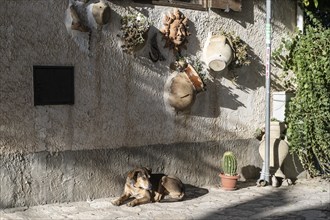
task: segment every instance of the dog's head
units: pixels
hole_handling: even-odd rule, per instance
[[[152,184],[150,182],[151,169],[143,167],[139,168],[137,168],[129,172],[127,178],[127,183],[129,183],[132,187],[146,189],[146,190],[150,190],[152,188]]]

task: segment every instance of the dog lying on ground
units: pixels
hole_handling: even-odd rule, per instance
[[[153,202],[158,202],[164,199],[165,196],[171,198],[165,201],[178,201],[182,200],[185,194],[185,189],[183,184],[179,178],[172,176],[168,176],[164,174],[152,174],[150,168],[140,167],[142,168],[137,168],[129,172],[127,176],[123,194],[117,199],[111,202],[112,204],[118,206],[122,204],[130,198],[132,197],[136,198],[126,204],[131,207],[142,204]]]

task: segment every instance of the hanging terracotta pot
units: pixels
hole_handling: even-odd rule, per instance
[[[182,72],[180,73],[179,73],[172,79],[170,87],[170,91],[168,99],[169,105],[173,107],[176,111],[185,111],[191,108],[195,100],[196,94],[196,92],[191,82],[186,73]]]
[[[205,90],[205,88],[204,84],[202,80],[194,68],[189,64],[188,64],[184,71],[188,77],[197,93],[198,93]]]

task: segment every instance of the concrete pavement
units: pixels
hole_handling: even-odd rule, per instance
[[[1,220],[8,219],[116,219],[120,220],[129,219],[203,219],[207,220],[212,219],[330,219],[330,182],[319,178],[307,180],[298,180],[294,185],[275,188],[271,186],[261,187],[257,187],[255,182],[245,183],[240,183],[238,190],[229,192],[223,190],[217,186],[212,186],[199,188],[191,186],[186,187],[187,196],[185,200],[180,202],[147,204],[134,207],[128,207],[124,205],[117,207],[112,205],[111,202],[114,198],[105,198],[89,201],[66,203],[43,205],[28,208],[26,207],[10,209],[5,209],[0,211]]]

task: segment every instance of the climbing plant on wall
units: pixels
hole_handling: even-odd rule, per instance
[[[287,71],[290,70],[295,74],[296,94],[289,104],[289,109],[286,120],[288,127],[287,133],[291,151],[297,154],[302,164],[311,176],[323,175],[330,176],[330,55],[330,29],[325,27],[315,18],[309,13],[310,19],[314,23],[306,25],[304,33],[298,34],[287,42],[287,49],[289,50],[286,56],[282,61],[283,68]]]

